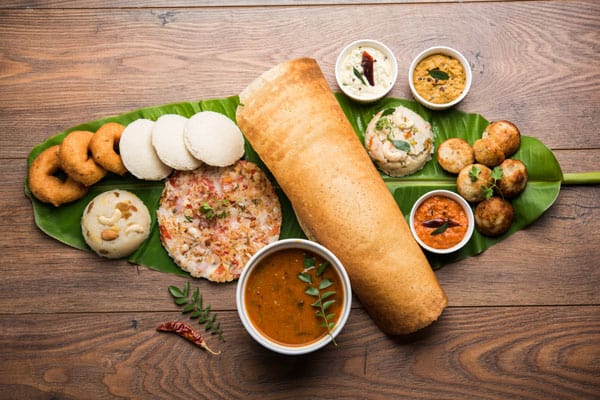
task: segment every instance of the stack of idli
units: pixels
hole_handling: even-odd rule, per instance
[[[155,122],[148,119],[139,119],[129,124],[123,131],[119,144],[120,153],[123,163],[129,172],[139,179],[156,181],[166,178],[174,170],[180,170],[185,171],[194,170],[204,164],[212,166],[223,167],[232,165],[244,155],[244,138],[240,130],[234,122],[223,114],[211,111],[201,111],[189,118],[175,114],[167,114],[160,116]]]

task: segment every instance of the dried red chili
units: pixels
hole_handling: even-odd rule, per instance
[[[372,56],[366,51],[363,51],[361,63],[361,65],[363,69],[363,73],[371,86],[375,86],[374,77],[374,60]]]
[[[220,350],[218,353],[211,350],[206,344],[201,334],[188,325],[182,322],[174,321],[171,321],[160,324],[157,328],[157,331],[164,332],[171,332],[176,334],[182,337],[196,345],[203,348],[209,352],[216,355],[220,354]]]

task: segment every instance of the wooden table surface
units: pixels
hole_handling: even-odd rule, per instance
[[[220,319],[227,340],[206,339],[223,353],[215,357],[174,336],[156,333],[157,323],[182,317],[166,290],[169,285],[183,286],[188,279],[75,250],[48,237],[35,226],[30,202],[23,193],[27,156],[32,147],[54,134],[81,123],[147,106],[236,95],[264,70],[282,61],[303,56],[317,58],[333,90],[337,90],[333,70],[338,50],[357,38],[376,38],[390,46],[398,58],[400,77],[391,96],[411,98],[405,76],[412,57],[431,45],[448,45],[462,50],[472,65],[474,80],[471,92],[459,108],[491,119],[510,119],[527,135],[538,138],[554,151],[564,173],[600,171],[600,3],[594,1],[422,1],[370,4],[359,1],[202,0],[27,1],[4,0],[0,6],[0,160],[4,175],[0,198],[1,256],[0,301],[0,399],[96,399],[117,398],[214,399],[390,399],[394,398],[476,399],[597,399],[600,394],[600,195],[599,185],[563,185],[555,203],[536,222],[477,256],[445,266],[436,273],[450,300],[439,322],[411,336],[390,338],[379,331],[357,300],[338,343],[308,356],[286,357],[264,350],[244,331],[235,309],[235,284],[217,285],[195,280]]]

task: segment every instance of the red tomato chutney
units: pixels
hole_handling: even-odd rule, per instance
[[[262,260],[249,275],[245,290],[245,304],[248,316],[255,328],[274,341],[286,345],[304,345],[314,342],[327,334],[326,326],[321,326],[323,319],[315,314],[319,309],[311,305],[319,299],[304,292],[310,285],[298,278],[299,273],[305,272],[311,275],[312,286],[319,288],[319,283],[326,279],[333,283],[320,291],[321,295],[334,290],[335,294],[322,301],[336,300],[326,311],[326,314],[335,314],[329,321],[335,323],[339,319],[343,304],[344,293],[341,278],[332,265],[327,266],[321,276],[317,278],[317,268],[325,261],[317,255],[309,251],[301,249],[284,249],[269,255]],[[315,268],[305,271],[305,258],[314,259]]]
[[[432,248],[441,249],[447,249],[459,243],[464,237],[468,229],[468,218],[464,210],[460,204],[451,198],[439,195],[435,195],[430,197],[421,203],[417,209],[414,216],[414,229],[421,241]]]

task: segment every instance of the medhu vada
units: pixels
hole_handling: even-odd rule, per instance
[[[106,170],[97,164],[89,154],[89,144],[94,134],[88,131],[73,131],[65,137],[59,149],[59,156],[62,168],[70,177],[86,186],[90,186],[102,179],[107,174]]]
[[[119,123],[109,122],[102,125],[93,136],[89,144],[89,149],[95,162],[103,168],[118,175],[124,175],[127,171],[118,152],[118,148],[121,135],[125,127]]]
[[[52,204],[56,207],[82,198],[87,192],[87,187],[68,176],[64,181],[54,175],[61,170],[61,163],[59,157],[59,145],[54,145],[41,152],[34,160],[30,166],[28,172],[28,181],[29,187],[33,195],[39,200],[43,202]]]

